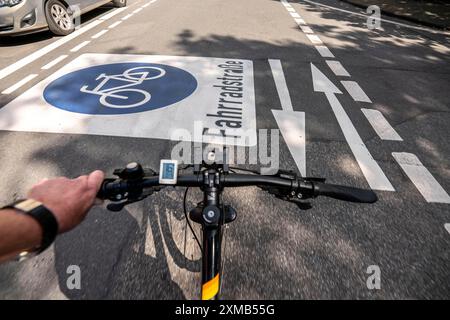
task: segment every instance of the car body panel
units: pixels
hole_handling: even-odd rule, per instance
[[[40,31],[48,28],[47,22],[44,9],[46,1],[42,0],[23,0],[21,3],[12,7],[0,7],[0,36],[9,35],[15,35],[26,34]],[[79,10],[74,10],[75,13],[83,14],[107,3],[112,1],[110,0],[64,0],[61,2],[65,3],[73,8],[79,7]]]

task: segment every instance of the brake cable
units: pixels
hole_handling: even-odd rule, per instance
[[[191,188],[187,186],[184,194],[183,203],[184,215],[187,223],[192,233],[193,234],[198,246],[203,254],[203,250],[199,240],[198,239],[189,220],[187,212],[187,206],[186,201],[187,203],[187,198],[188,190]]]

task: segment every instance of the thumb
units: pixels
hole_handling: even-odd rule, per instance
[[[104,174],[103,171],[99,170],[96,170],[89,174],[88,179],[88,186],[89,188],[95,190],[97,193],[100,188],[104,178]]]

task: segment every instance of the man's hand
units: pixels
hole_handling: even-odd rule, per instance
[[[59,233],[65,232],[70,230],[79,224],[84,218],[89,210],[94,204],[96,197],[98,191],[104,178],[104,173],[98,169],[87,176],[81,176],[75,179],[59,178],[48,180],[44,180],[32,187],[28,194],[28,198],[42,202],[55,216],[59,225]]]

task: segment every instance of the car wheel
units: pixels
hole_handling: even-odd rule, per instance
[[[57,0],[50,0],[46,2],[45,9],[45,13],[49,29],[53,33],[57,35],[65,35],[69,34],[75,30],[74,20],[70,11],[64,4]]]
[[[127,0],[114,0],[112,1],[114,6],[117,7],[125,7],[127,3]]]

